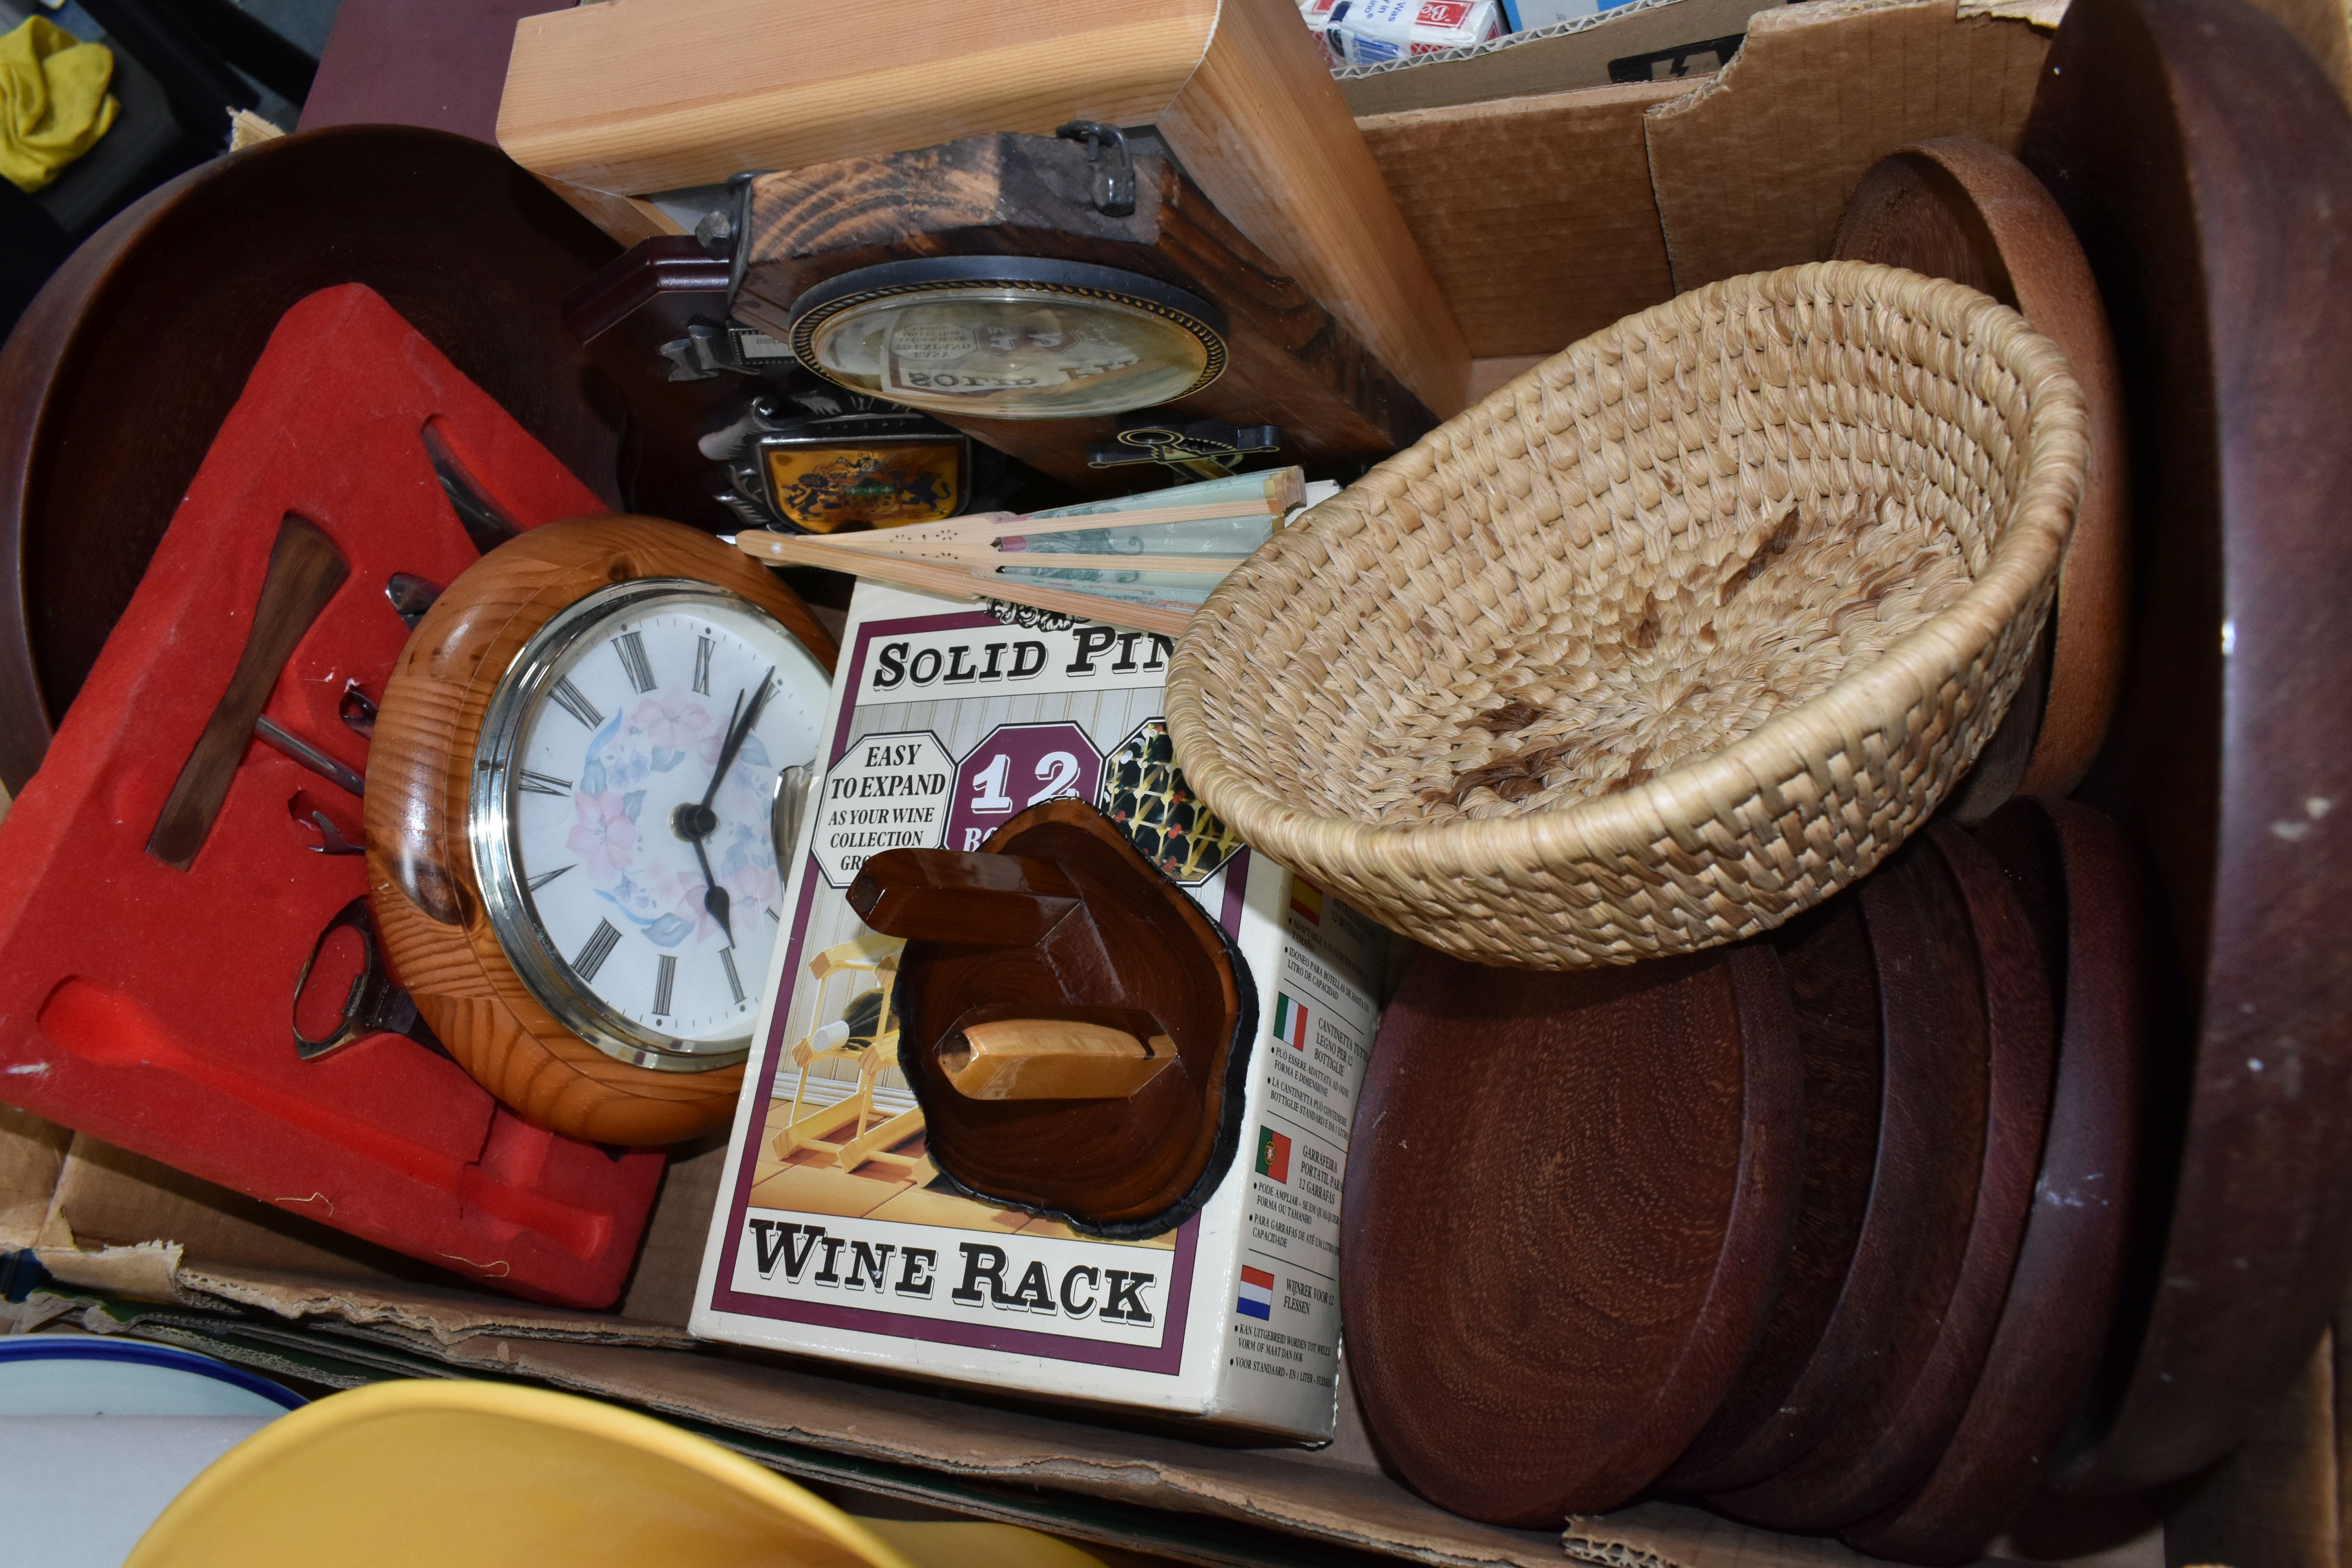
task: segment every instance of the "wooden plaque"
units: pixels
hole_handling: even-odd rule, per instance
[[[1880,1170],[1915,1163],[1909,1175],[1927,1191],[1910,1238],[1911,1268],[1903,1288],[1847,1346],[1858,1360],[1852,1400],[1831,1420],[1826,1435],[1789,1466],[1756,1485],[1710,1496],[1711,1507],[1746,1522],[1783,1530],[1829,1530],[1856,1516],[1843,1511],[1877,1450],[1900,1426],[1912,1394],[1930,1367],[1956,1293],[1970,1277],[1971,1241],[1991,1117],[1991,1026],[1966,906],[1930,844],[1922,838],[1890,861],[1864,886],[1888,881],[1874,916],[1893,895],[1911,900],[1930,959],[1925,985],[1888,1004],[1888,1012],[1937,1012],[1950,1020],[1940,1091],[1927,1108],[1919,1143],[1897,1143],[1892,1120],[1882,1138]]]
[[[1851,1521],[1899,1501],[1930,1471],[1965,1415],[2000,1316],[2033,1198],[2044,1138],[2055,1042],[2051,986],[2031,921],[1996,864],[1977,842],[1950,823],[1937,823],[1927,835],[1958,896],[1974,939],[1975,963],[1955,966],[1963,984],[1971,972],[1980,988],[1990,1048],[1990,1089],[1983,1162],[1958,1275],[1917,1376],[1876,1437],[1851,1457],[1838,1476],[1814,1489],[1811,1530]]]
[[[1858,896],[1850,891],[1770,933],[1788,980],[1800,1044],[1803,1088],[1803,1176],[1798,1219],[1778,1294],[1755,1351],[1705,1428],[1663,1479],[1670,1489],[1701,1491],[1737,1483],[1778,1468],[1769,1431],[1802,1408],[1798,1390],[1838,1310],[1872,1203],[1884,1075],[1879,987]]]
[[[1929,1258],[1928,1239],[1949,1216],[1957,1143],[1967,1142],[1970,1116],[1981,1116],[1981,1050],[1973,1061],[1938,994],[1943,981],[1928,930],[1903,877],[1881,870],[1851,889],[1864,927],[1882,1057],[1881,1100],[1867,1208],[1831,1316],[1781,1401],[1736,1446],[1676,1476],[1678,1488],[1735,1492],[1777,1475],[1821,1444],[1870,1389],[1884,1355],[1885,1338]]]
[[[2127,457],[2114,344],[2088,262],[2058,205],[2025,167],[1998,147],[1970,138],[1952,136],[1905,147],[1871,168],[1848,202],[1831,253],[1837,258],[1878,262],[1967,283],[2011,306],[2064,351],[2084,395],[2089,441],[2084,491],[2062,566],[2058,595],[2038,674],[2041,693],[2023,691],[1948,809],[1960,821],[1980,820],[2015,792],[2064,794],[2083,779],[2105,736],[2122,677],[2127,595]]]

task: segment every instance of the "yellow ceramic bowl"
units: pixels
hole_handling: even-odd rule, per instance
[[[1047,1536],[1002,1524],[880,1522],[871,1528],[772,1472],[710,1442],[642,1415],[583,1398],[504,1384],[454,1381],[409,1381],[368,1386],[317,1402],[267,1426],[206,1468],[160,1516],[127,1560],[126,1568],[510,1568],[559,1562],[566,1568],[1100,1568],[1097,1559]]]

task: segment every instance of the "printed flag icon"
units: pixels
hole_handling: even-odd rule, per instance
[[[1322,891],[1302,878],[1293,876],[1289,908],[1311,924],[1319,926],[1322,912],[1323,896]]]
[[[1267,1128],[1262,1128],[1255,1169],[1258,1173],[1266,1175],[1278,1183],[1286,1184],[1291,1155],[1292,1142],[1288,1137]]]
[[[1236,1306],[1238,1312],[1270,1321],[1273,1298],[1274,1277],[1269,1271],[1245,1266],[1241,1271],[1241,1280]]]
[[[1275,1031],[1276,1037],[1302,1051],[1306,1048],[1308,1033],[1308,1009],[1306,1005],[1283,993],[1277,992],[1275,1017]]]

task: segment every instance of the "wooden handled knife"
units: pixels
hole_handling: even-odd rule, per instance
[[[178,776],[146,846],[148,852],[180,869],[187,869],[205,841],[278,675],[304,634],[349,575],[349,565],[334,543],[314,524],[289,513],[280,526],[248,636],[231,680]]]

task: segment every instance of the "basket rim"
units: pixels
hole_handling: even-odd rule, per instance
[[[1248,842],[1294,868],[1343,868],[1373,880],[1475,879],[1532,866],[1648,858],[1667,841],[1692,854],[1711,853],[1706,832],[1802,774],[1822,775],[1827,755],[1867,749],[1868,739],[1980,658],[2053,578],[2071,529],[2088,440],[2082,396],[2063,353],[2010,308],[1968,286],[1874,263],[1821,262],[1722,279],[1614,322],[1528,369],[1286,529],[1223,582],[1194,616],[1170,660],[1164,711],[1188,784]],[[1741,739],[1621,792],[1504,816],[1405,825],[1318,815],[1283,800],[1210,747],[1203,691],[1223,686],[1205,667],[1204,640],[1225,626],[1220,605],[1258,578],[1279,553],[1320,547],[1311,530],[1317,511],[1362,509],[1361,487],[1383,477],[1410,481],[1433,470],[1440,439],[1487,425],[1552,364],[1602,353],[1601,341],[1666,320],[1684,330],[1688,302],[1751,300],[1776,285],[1829,304],[1864,299],[1938,324],[2011,370],[2031,399],[2023,470],[2008,524],[1980,574],[1961,597],[1815,697],[1776,714]],[[1799,803],[1763,798],[1764,815],[1777,818]]]

